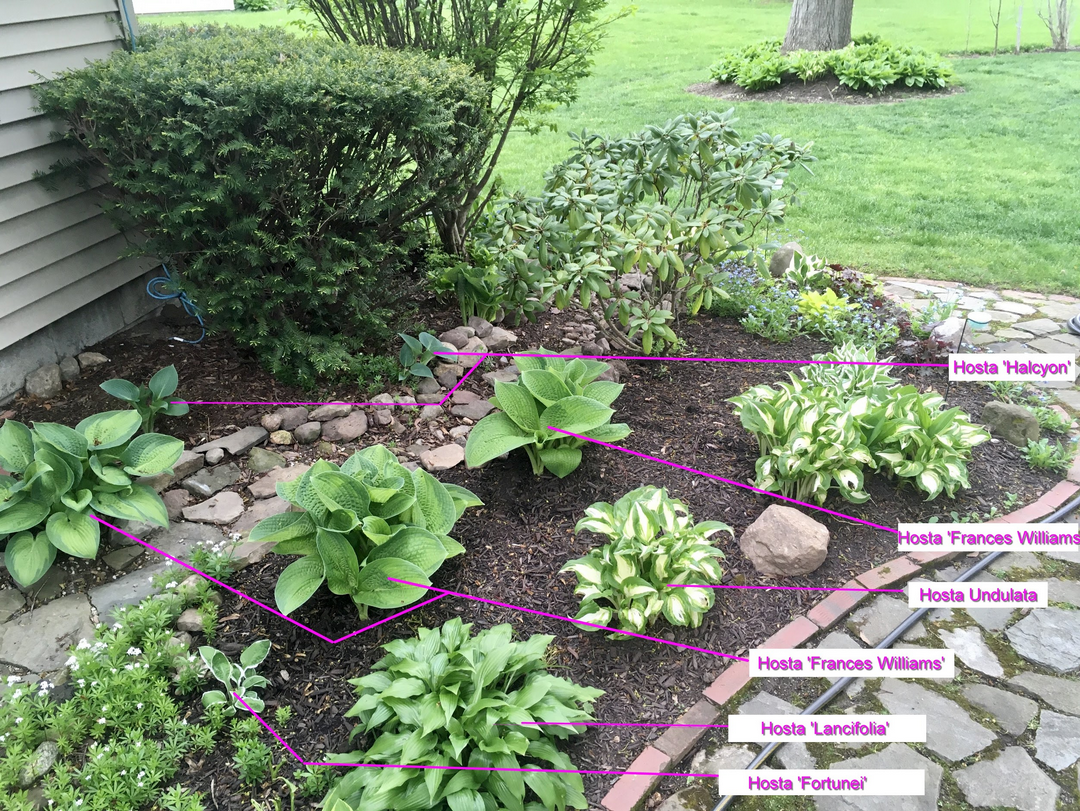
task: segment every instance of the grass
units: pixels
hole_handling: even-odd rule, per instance
[[[1080,110],[1080,52],[1028,54],[954,60],[963,94],[884,105],[805,105],[756,102],[734,103],[743,134],[765,131],[816,143],[814,172],[795,175],[804,205],[791,211],[781,237],[796,238],[809,250],[830,260],[878,272],[956,280],[972,284],[1080,294],[1080,229],[1075,226],[1080,197],[1080,152],[1072,146]],[[581,84],[579,101],[552,114],[556,131],[534,136],[514,134],[499,165],[507,188],[540,189],[544,172],[567,155],[571,144],[564,133],[584,129],[618,135],[688,112],[732,105],[685,93],[686,86],[708,79],[708,69],[720,49],[783,34],[791,4],[777,0],[716,0],[704,7],[698,0],[641,0],[635,14],[612,25],[591,77]],[[893,41],[949,53],[992,48],[994,33],[984,6],[972,0],[967,3],[932,0],[860,0],[854,7],[853,33],[876,32]],[[281,24],[298,15],[278,11],[154,16],[153,22],[217,21],[244,25]],[[1029,10],[1024,16],[1023,43],[1026,48],[1048,46],[1048,32]],[[1010,47],[1015,38],[1015,4],[1006,2],[1002,20],[1003,43]]]

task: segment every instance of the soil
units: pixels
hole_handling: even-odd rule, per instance
[[[797,103],[886,104],[918,99],[934,98],[964,93],[964,88],[957,86],[940,89],[917,88],[897,85],[876,93],[853,90],[841,84],[833,76],[806,83],[796,80],[786,80],[775,87],[757,91],[747,91],[733,84],[722,84],[712,81],[697,83],[687,88],[687,92],[707,97],[732,101],[751,101]]]

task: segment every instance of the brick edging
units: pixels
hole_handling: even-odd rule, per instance
[[[708,730],[701,727],[673,726],[648,745],[626,771],[640,773],[621,776],[600,802],[607,811],[639,811],[649,794],[660,780],[660,776],[643,775],[639,772],[662,772],[682,761]],[[832,628],[868,597],[870,593],[838,590],[832,592],[806,613],[794,619],[762,643],[759,647],[783,649],[798,647],[819,632]],[[730,665],[703,693],[703,697],[674,723],[687,725],[712,725],[722,716],[722,706],[751,682],[748,663],[739,661]],[[908,553],[864,572],[845,584],[844,588],[882,589],[905,582],[934,563],[950,560],[965,553],[957,551]],[[1052,513],[1080,491],[1080,456],[1065,478],[1034,502],[994,521],[1004,523],[1031,523]]]

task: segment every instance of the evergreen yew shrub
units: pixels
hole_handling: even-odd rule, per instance
[[[145,237],[134,251],[166,260],[179,274],[182,288],[208,313],[210,325],[253,348],[273,373],[288,381],[312,385],[321,377],[365,374],[373,361],[360,355],[391,336],[405,312],[417,274],[408,273],[406,259],[425,217],[457,193],[471,163],[483,158],[490,136],[489,87],[458,62],[292,35],[274,27],[255,30],[205,27],[162,29],[143,38],[138,52],[121,52],[39,87],[41,110],[68,125],[60,138],[77,146],[80,159],[55,168],[83,172],[105,165],[115,188],[108,210],[120,229],[137,228]]]

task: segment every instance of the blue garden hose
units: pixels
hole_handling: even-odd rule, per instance
[[[149,296],[154,299],[164,301],[175,299],[179,299],[180,303],[188,314],[196,318],[202,331],[200,337],[195,340],[189,340],[174,336],[173,340],[184,343],[197,344],[202,341],[206,333],[204,322],[198,307],[182,291],[178,290],[166,266],[162,264],[164,276],[155,277],[149,281],[146,288]]]

